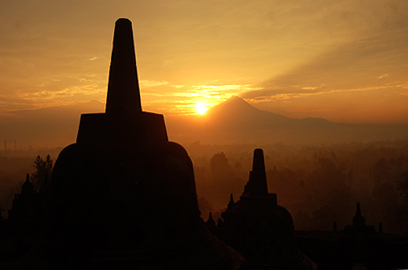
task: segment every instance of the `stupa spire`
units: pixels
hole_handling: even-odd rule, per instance
[[[142,111],[140,97],[140,92],[137,75],[135,49],[133,37],[132,24],[130,20],[121,18],[116,21],[114,35],[113,46],[111,60],[106,107],[106,113],[133,113]]]
[[[264,154],[262,149],[254,149],[253,165],[252,170],[250,174],[249,180],[246,186],[244,191],[243,196],[268,196],[268,190],[266,176],[264,160]]]
[[[356,215],[357,215],[361,216],[362,214],[361,213],[361,209],[360,204],[361,203],[357,202],[356,211]]]
[[[264,156],[263,151],[263,150],[258,148],[259,149],[255,149],[254,152],[253,162],[252,171],[260,171],[265,172]]]
[[[356,214],[353,219],[353,227],[358,226],[365,226],[365,218],[362,216],[361,211],[360,204],[361,203],[357,202],[356,210]]]

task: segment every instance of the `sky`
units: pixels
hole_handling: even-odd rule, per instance
[[[24,113],[50,107],[77,106],[93,101],[105,103],[114,24],[118,18],[129,18],[133,25],[143,110],[163,114],[169,117],[197,114],[233,96],[239,96],[259,109],[295,118],[320,117],[331,121],[345,123],[408,124],[408,1],[378,0],[345,1],[341,0],[294,0],[288,1],[262,0],[154,1],[127,0],[107,1],[57,1],[39,0],[33,1],[1,0],[0,8],[0,121],[18,121]],[[90,107],[83,112],[94,112]]]

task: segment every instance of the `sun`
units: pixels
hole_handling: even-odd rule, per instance
[[[207,112],[207,107],[205,107],[205,105],[201,103],[198,103],[194,106],[196,107],[195,109],[197,113],[201,115],[205,114],[206,110]]]

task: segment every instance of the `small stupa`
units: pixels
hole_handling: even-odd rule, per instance
[[[32,251],[17,263],[17,268],[24,268],[27,264],[32,269],[133,269],[144,270],[191,269],[198,270],[210,269],[229,270],[238,269],[241,263],[241,255],[209,233],[200,219],[192,162],[184,148],[176,143],[168,141],[164,119],[162,115],[142,111],[136,66],[135,52],[131,22],[127,19],[119,19],[116,23],[114,37],[105,114],[82,114],[76,142],[63,150],[56,161],[51,182],[51,200],[49,226],[45,235]]]
[[[349,232],[360,233],[375,233],[375,227],[371,225],[367,225],[364,217],[361,212],[361,207],[359,202],[357,202],[356,207],[356,213],[352,221],[352,225],[347,225],[344,230],[345,231],[351,233]]]
[[[264,160],[263,149],[255,149],[254,154],[252,171],[250,172],[249,179],[239,200],[235,204],[231,198],[227,209],[223,214],[224,221],[223,226],[224,230],[222,237],[226,243],[238,251],[244,258],[242,269],[248,270],[277,269],[286,269],[290,270],[307,269],[317,269],[316,264],[303,254],[298,248],[295,240],[294,229],[294,224],[291,215],[284,207],[277,205],[277,199],[276,194],[268,192]]]
[[[352,226],[355,227],[361,227],[366,226],[365,218],[362,216],[361,211],[361,207],[359,202],[357,202],[356,209],[356,214],[353,218],[353,221]]]

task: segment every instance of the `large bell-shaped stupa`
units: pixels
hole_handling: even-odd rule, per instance
[[[189,269],[199,270],[203,269],[238,269],[242,260],[238,253],[210,234],[202,223],[198,206],[192,162],[184,148],[178,144],[168,141],[163,115],[142,112],[138,82],[132,28],[131,22],[126,19],[118,19],[115,28],[106,107],[106,113],[82,115],[76,143],[64,148],[56,161],[52,177],[50,218],[48,231],[31,253],[18,262],[19,266],[30,265],[31,269],[136,269],[140,270]]]
[[[298,248],[295,240],[294,225],[291,215],[284,207],[277,205],[277,199],[276,194],[268,193],[263,151],[262,149],[255,149],[253,160],[253,167],[243,193],[239,200],[235,203],[231,200],[226,211],[223,214],[224,221],[223,226],[223,235],[224,241],[243,255],[244,261],[241,270],[285,269],[292,270],[311,270],[317,269],[316,264],[303,254]]]

